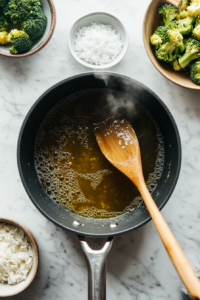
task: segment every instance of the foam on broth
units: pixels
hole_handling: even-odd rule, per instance
[[[115,113],[122,113],[129,118],[137,135],[140,146],[144,176],[150,193],[154,190],[161,175],[163,167],[164,155],[163,141],[157,125],[147,110],[139,103],[125,94],[119,92],[100,90],[88,90],[90,91],[76,93],[59,102],[48,114],[44,120],[40,128],[36,139],[35,150],[35,166],[40,181],[50,198],[63,207],[74,213],[87,217],[100,218],[107,218],[117,216],[134,209],[140,204],[142,200],[137,189],[129,179],[108,162],[101,152],[95,138],[93,130],[93,124],[98,117],[103,118],[113,112],[108,101],[108,97],[111,93],[117,104],[119,98],[120,107],[115,108]],[[134,105],[130,112],[130,105],[126,105],[127,101],[131,101]]]

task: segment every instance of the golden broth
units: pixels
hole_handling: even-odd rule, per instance
[[[44,188],[50,197],[59,204],[72,212],[86,217],[103,218],[113,217],[134,209],[141,203],[142,199],[139,195],[138,190],[130,180],[108,162],[101,152],[95,138],[93,130],[93,124],[97,118],[122,112],[129,117],[136,133],[140,144],[142,161],[144,176],[151,193],[154,190],[162,172],[163,162],[163,144],[161,136],[155,123],[151,116],[143,106],[124,94],[117,92],[101,90],[94,90],[75,94],[61,101],[46,117],[41,126],[37,136],[35,148],[35,165],[38,176]],[[130,111],[133,112],[130,116]]]

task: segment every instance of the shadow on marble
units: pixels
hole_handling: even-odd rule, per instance
[[[130,264],[130,262],[136,261],[140,251],[142,249],[144,242],[145,236],[147,233],[148,228],[147,225],[137,230],[124,234],[115,237],[114,243],[110,253],[108,257],[108,262],[107,266],[108,272],[112,273],[112,275],[117,276],[119,276]],[[133,274],[134,272],[134,267],[133,269]]]
[[[191,300],[191,299],[187,294],[186,296],[183,292],[182,295],[182,300]]]

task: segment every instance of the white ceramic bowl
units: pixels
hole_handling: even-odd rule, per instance
[[[0,298],[13,296],[25,290],[31,283],[35,277],[38,268],[39,258],[38,249],[37,244],[33,236],[29,230],[21,224],[18,222],[10,219],[0,218],[0,222],[3,223],[9,223],[14,225],[22,229],[28,238],[32,246],[33,252],[34,253],[33,260],[33,264],[32,268],[30,272],[25,280],[15,285],[11,285],[5,284],[0,283]]]
[[[68,43],[70,51],[74,58],[81,64],[89,68],[96,69],[104,69],[112,67],[121,61],[125,54],[128,48],[128,37],[127,32],[125,28],[118,18],[108,13],[102,12],[95,12],[90,14],[89,14],[82,17],[77,20],[72,26],[68,36]],[[121,52],[113,61],[108,64],[102,65],[101,66],[90,64],[79,58],[79,56],[75,53],[74,48],[74,44],[76,37],[76,33],[81,27],[85,26],[89,26],[92,22],[96,22],[101,23],[107,25],[111,25],[113,29],[117,29],[115,30],[120,33],[121,39],[123,43],[123,47]]]

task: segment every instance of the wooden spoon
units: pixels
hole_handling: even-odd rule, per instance
[[[123,118],[111,118],[99,124],[94,124],[94,130],[97,141],[100,148],[105,157],[117,168],[129,178],[136,186],[141,194],[159,234],[168,253],[179,275],[191,296],[195,299],[200,299],[200,282],[193,270],[184,254],[165,221],[150,194],[145,183],[142,168],[140,149],[137,137],[131,124]]]

